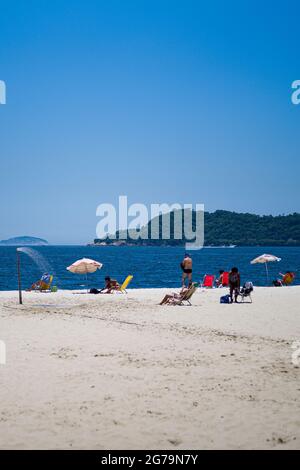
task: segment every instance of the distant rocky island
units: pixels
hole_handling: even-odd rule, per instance
[[[40,238],[28,236],[22,236],[18,237],[15,237],[5,240],[0,241],[0,246],[4,246],[2,245],[9,246],[35,246],[48,245],[48,241],[45,240]]]
[[[237,246],[300,246],[300,214],[296,213],[285,215],[279,215],[275,216],[269,215],[259,215],[247,213],[239,213],[222,210],[218,210],[212,213],[204,212],[204,233],[205,241],[204,246],[209,247],[226,247],[231,248]],[[141,228],[140,232],[147,236],[135,240],[130,237],[130,231],[120,231],[110,237],[109,236],[104,239],[95,239],[91,246],[121,246],[125,245],[130,246],[183,246],[188,240],[184,239],[177,239],[175,235],[174,216],[175,212],[173,210],[170,214],[170,238],[166,240],[162,238],[162,217],[159,215],[159,239],[154,240],[150,238],[151,226],[156,219],[150,220],[147,225]],[[193,230],[195,230],[196,224],[196,214],[193,210],[192,217]],[[185,214],[183,210],[182,215],[182,229]]]

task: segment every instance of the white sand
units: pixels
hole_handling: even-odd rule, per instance
[[[0,448],[13,449],[47,448],[148,449],[193,449],[300,448],[300,370],[291,362],[292,340],[300,340],[299,287],[258,289],[253,294],[254,304],[219,305],[219,297],[225,290],[199,291],[194,295],[192,307],[161,307],[157,304],[167,290],[130,290],[128,295],[77,295],[67,291],[50,294],[24,293],[24,306],[17,305],[17,292],[0,292],[0,339],[6,342],[7,365],[0,365]]]

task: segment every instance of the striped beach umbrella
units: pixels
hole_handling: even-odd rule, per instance
[[[264,254],[262,255],[261,255],[251,261],[251,264],[265,264],[266,273],[267,279],[267,285],[269,285],[269,275],[268,268],[267,266],[269,262],[277,262],[281,261],[281,258],[274,256],[276,255],[268,254]]]
[[[87,258],[83,258],[79,260],[78,260],[68,267],[66,269],[72,273],[86,275],[86,282],[87,280],[87,274],[92,273],[102,268],[103,264],[97,261]]]

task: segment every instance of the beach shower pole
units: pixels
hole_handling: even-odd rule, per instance
[[[19,299],[19,304],[22,304],[22,296],[21,283],[21,279],[20,262],[20,257],[18,249],[16,250],[17,256],[17,265],[18,281]]]

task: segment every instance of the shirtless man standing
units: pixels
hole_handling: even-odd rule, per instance
[[[182,285],[184,288],[185,284],[185,280],[187,277],[189,282],[189,286],[191,285],[192,281],[192,260],[189,254],[187,252],[182,262],[181,263],[181,267],[183,271],[182,278]]]

